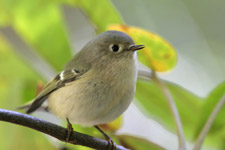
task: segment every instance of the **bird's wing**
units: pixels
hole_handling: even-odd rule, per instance
[[[50,81],[38,95],[30,106],[26,112],[27,114],[31,113],[41,106],[42,104],[52,92],[66,85],[66,84],[71,82],[75,80],[80,77],[83,73],[81,73],[75,69],[68,69],[70,70],[66,70],[59,73],[54,79]]]

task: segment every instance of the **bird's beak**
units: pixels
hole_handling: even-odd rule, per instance
[[[144,48],[146,46],[142,45],[131,45],[128,50],[133,51],[139,50]]]

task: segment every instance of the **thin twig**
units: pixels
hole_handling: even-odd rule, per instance
[[[176,105],[171,94],[168,89],[164,84],[157,76],[155,72],[153,71],[152,73],[153,81],[155,81],[157,85],[158,85],[168,102],[170,108],[172,112],[176,126],[177,133],[179,142],[179,150],[185,150],[186,148],[185,140],[183,132],[181,120],[177,109],[176,106]]]
[[[198,137],[194,146],[193,150],[200,150],[206,136],[214,121],[218,113],[224,105],[225,103],[225,93],[222,98],[221,98],[212,112],[209,117],[202,130]]]
[[[153,77],[152,72],[143,70],[142,70],[138,70],[138,78],[145,79],[152,80],[152,75]]]
[[[12,27],[5,27],[7,28],[2,28],[0,29],[0,33],[3,34],[3,35],[11,45],[12,46],[14,51],[24,60],[36,71],[47,81],[53,78],[56,73],[56,71],[40,56],[36,53],[34,49],[29,46],[21,37]]]
[[[2,109],[0,109],[0,120],[13,123],[16,124],[28,127],[41,132],[47,134],[60,140],[61,141],[65,142],[66,141],[67,133],[67,129],[52,123],[33,117],[32,116],[16,112]],[[92,148],[100,150],[104,150],[108,148],[109,146],[107,141],[100,139],[74,131],[71,135],[69,141],[66,142],[76,145],[81,145]],[[116,149],[119,150],[129,150],[121,146],[116,145]]]

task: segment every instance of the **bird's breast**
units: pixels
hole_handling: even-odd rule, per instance
[[[85,74],[78,79],[74,81],[59,89],[49,96],[49,104],[50,110],[58,116],[62,118],[69,118],[72,123],[90,126],[100,124],[106,123],[111,121],[118,117],[121,113],[125,111],[133,98],[135,90],[136,84],[137,73],[136,66],[135,62],[121,67],[119,63],[116,68],[110,65],[106,66],[102,69],[97,69],[93,68]]]

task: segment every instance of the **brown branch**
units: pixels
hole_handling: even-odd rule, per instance
[[[24,114],[13,111],[8,110],[0,109],[0,121],[4,121],[13,123],[19,125],[25,126],[49,135],[56,138],[61,141],[65,142],[66,141],[67,133],[67,129],[52,123],[33,117],[29,115]],[[100,139],[74,131],[70,137],[70,138],[68,142],[69,143],[76,145],[81,145],[92,148],[100,150],[105,150],[109,148],[108,142],[104,140]],[[117,145],[116,148],[118,150],[129,150],[125,148]]]

